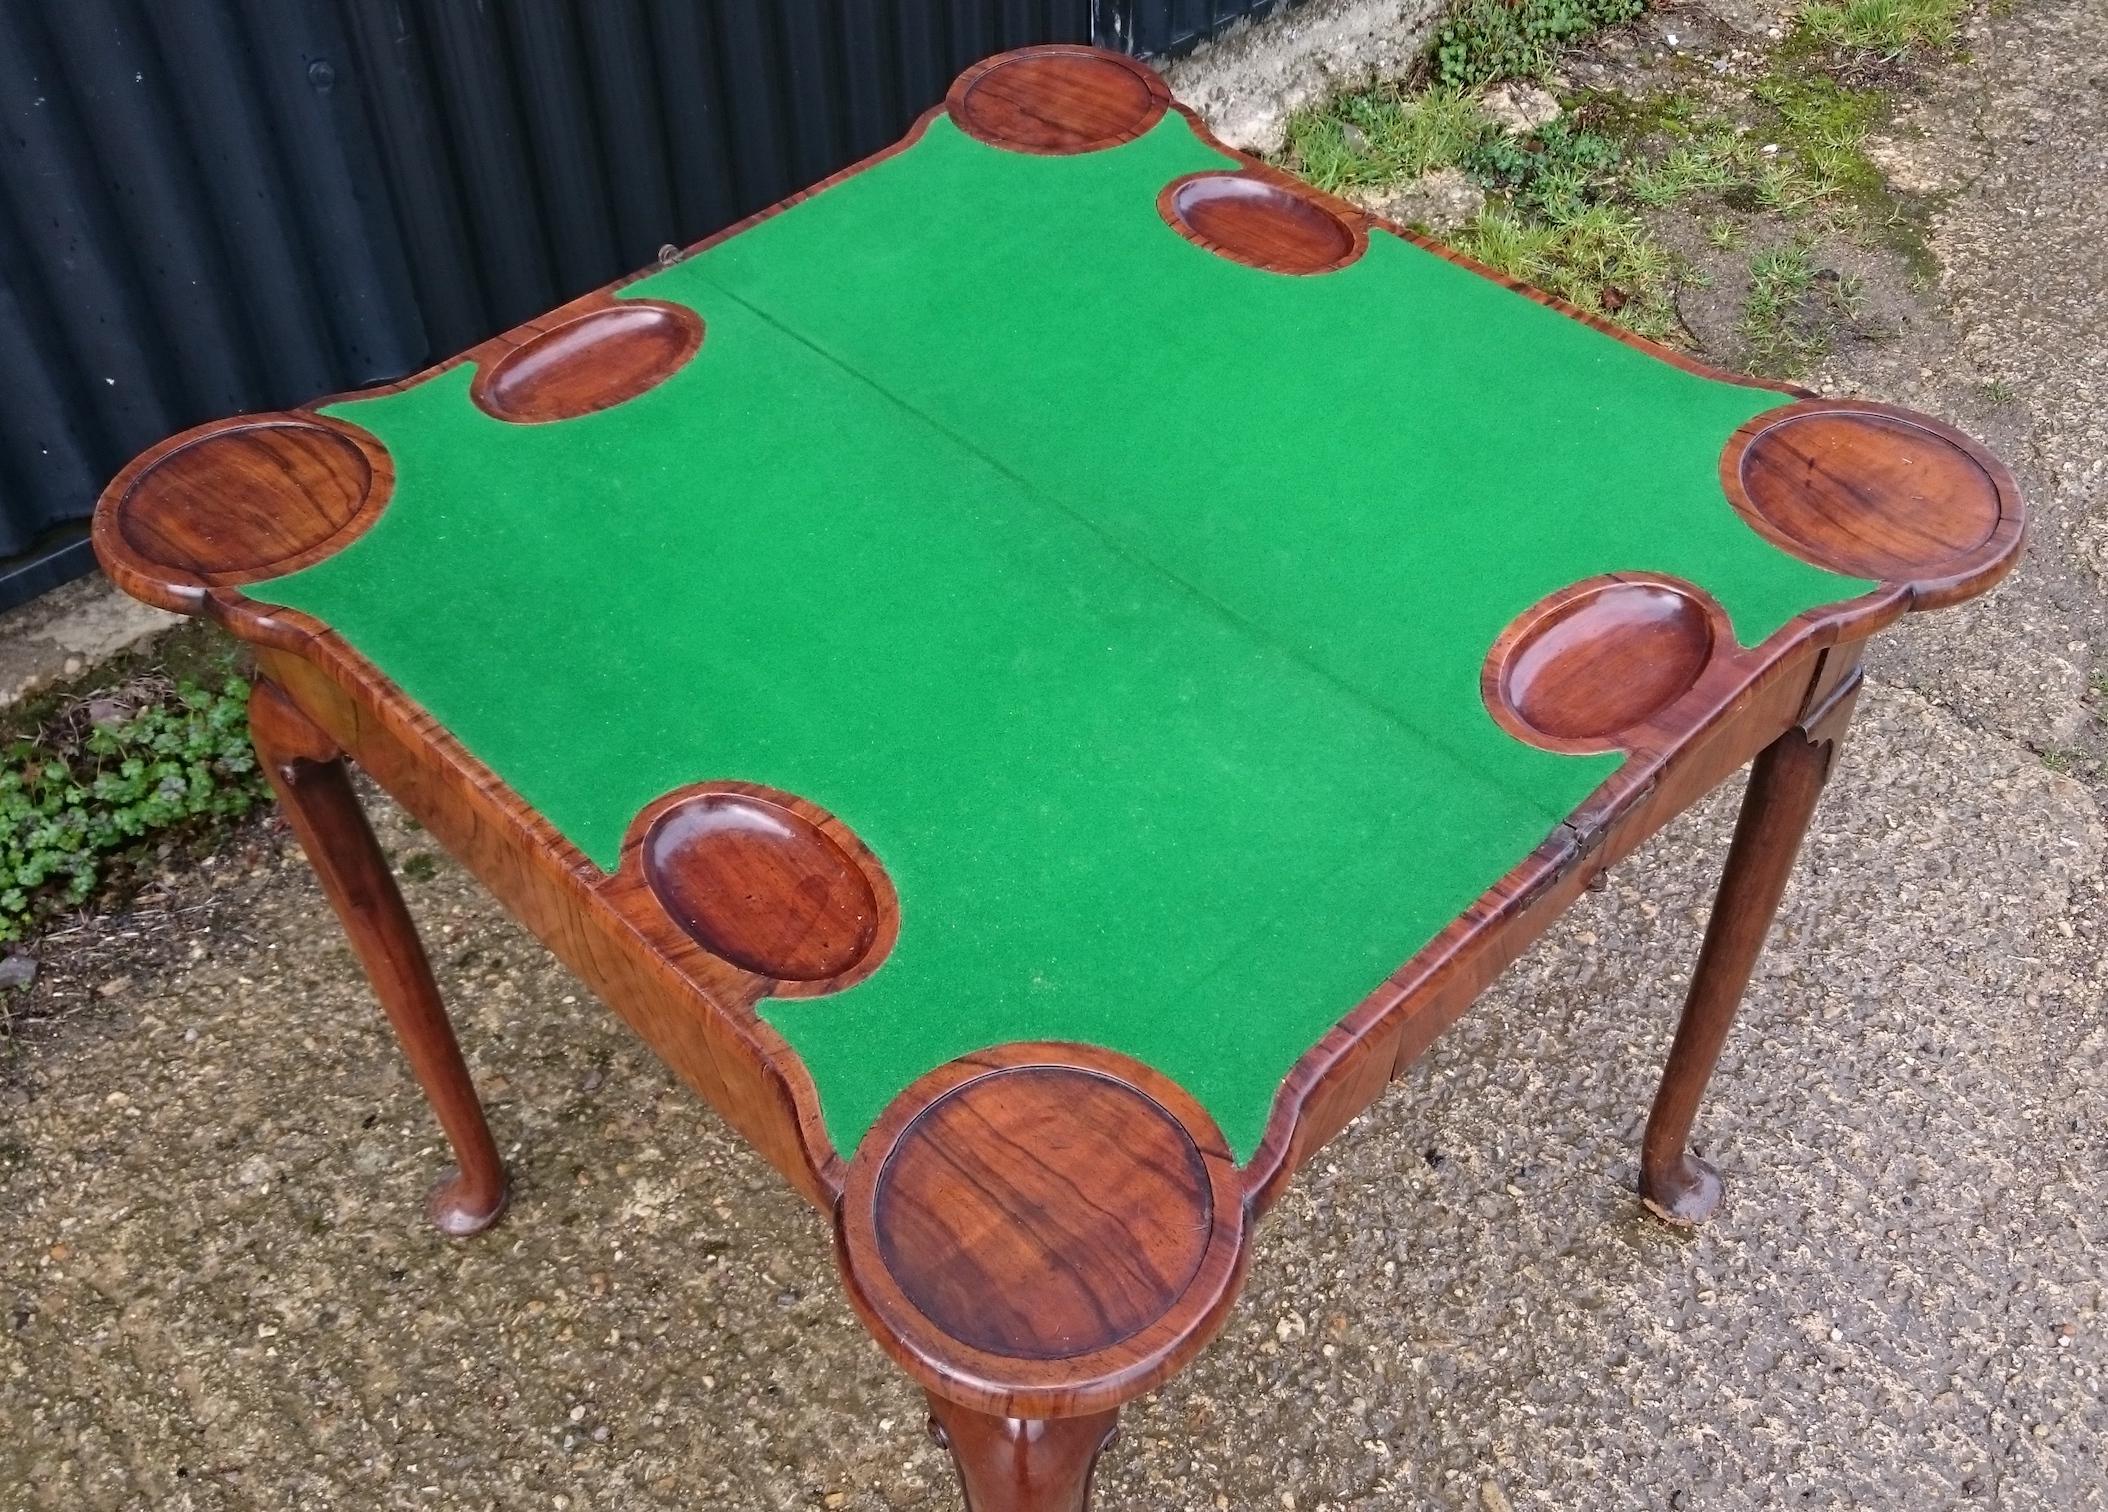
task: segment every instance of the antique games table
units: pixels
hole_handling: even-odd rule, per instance
[[[1721,374],[1529,290],[1220,145],[1146,67],[1111,53],[1052,47],[980,63],[896,146],[670,261],[383,390],[197,428],[139,457],[101,498],[94,541],[109,575],[147,603],[213,618],[255,648],[254,742],[458,1157],[430,1204],[447,1234],[477,1233],[505,1207],[507,1180],[411,922],[354,797],[344,759],[360,763],[830,1219],[847,1296],[872,1333],[925,1390],[974,1508],[1075,1512],[1121,1405],[1179,1371],[1218,1330],[1241,1282],[1253,1226],[1299,1166],[1369,1102],[1608,864],[1755,758],[1720,894],[1644,1141],[1640,1195],[1671,1222],[1704,1220],[1721,1180],[1688,1146],[1693,1119],[1853,705],[1865,639],[1901,615],[1973,596],[2013,562],[2022,513],[2010,473],[1970,439],[1924,416]]]

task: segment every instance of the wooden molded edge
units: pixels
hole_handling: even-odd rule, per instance
[[[1747,489],[1746,464],[1763,439],[1801,421],[1826,416],[1845,421],[1863,417],[1916,431],[1974,466],[1991,492],[1985,501],[1993,511],[1981,542],[1955,552],[1944,561],[1923,563],[1921,574],[1889,584],[1907,589],[1912,611],[1946,607],[1980,595],[2001,580],[2016,563],[2025,532],[2025,510],[2016,478],[2005,464],[1973,437],[1931,416],[1899,406],[1871,400],[1816,396],[1754,416],[1732,434],[1719,456],[1721,489],[1738,516],[1754,531],[1786,554],[1848,576],[1858,575],[1851,563],[1823,561],[1821,552],[1775,525]]]
[[[249,413],[188,428],[146,449],[120,469],[99,495],[90,523],[93,549],[107,576],[130,596],[170,612],[204,616],[213,602],[236,607],[246,601],[233,585],[289,575],[341,551],[371,528],[392,501],[395,481],[393,459],[378,439],[359,425],[298,409]],[[178,566],[154,559],[133,545],[124,527],[125,512],[138,488],[164,463],[203,444],[256,431],[277,429],[321,431],[347,444],[365,470],[362,497],[347,520],[317,535],[304,547],[264,563],[218,570]]]
[[[1152,67],[1125,53],[1080,43],[1049,43],[993,54],[967,67],[955,78],[938,108],[966,135],[989,146],[1026,155],[1065,156],[1105,150],[1148,134],[1174,104],[1168,85]],[[966,119],[971,94],[985,78],[1022,59],[1058,57],[1082,59],[1105,63],[1125,73],[1144,88],[1147,104],[1140,120],[1106,140],[1067,150],[992,140]],[[926,124],[927,116],[916,129]]]
[[[1063,1417],[1106,1411],[1147,1392],[1176,1374],[1215,1336],[1236,1298],[1249,1261],[1251,1212],[1240,1173],[1212,1117],[1178,1082],[1147,1064],[1101,1046],[1054,1041],[1013,1042],[968,1054],[925,1073],[887,1107],[851,1159],[835,1213],[835,1254],[852,1307],[889,1354],[925,1388],[979,1412],[1028,1418]],[[1154,1102],[1184,1130],[1208,1171],[1208,1236],[1193,1275],[1157,1319],[1113,1344],[1060,1359],[1040,1360],[997,1354],[960,1341],[924,1315],[890,1273],[880,1250],[876,1204],[879,1182],[890,1158],[923,1113],[964,1086],[993,1074],[1037,1067],[1080,1070],[1122,1083]],[[1089,1208],[1092,1195],[1079,1187],[1077,1201]],[[1036,1215],[1061,1230],[1059,1215]]]
[[[1231,169],[1204,169],[1176,176],[1160,189],[1156,202],[1159,217],[1177,235],[1196,246],[1244,266],[1296,277],[1322,276],[1358,262],[1368,249],[1370,216],[1348,204],[1317,195],[1299,181],[1255,174],[1246,165]],[[1209,237],[1184,214],[1179,203],[1182,190],[1213,181],[1253,183],[1307,205],[1310,210],[1336,224],[1347,243],[1337,255],[1324,260],[1291,267],[1263,253],[1252,255],[1232,244]]]
[[[610,884],[641,917],[659,913],[673,919],[671,907],[654,889],[647,873],[647,844],[660,820],[693,799],[727,795],[748,798],[782,810],[809,825],[861,873],[877,915],[868,941],[852,965],[832,974],[808,979],[773,977],[718,958],[724,970],[739,974],[739,996],[756,1003],[765,998],[794,999],[830,995],[860,984],[882,967],[898,940],[902,906],[888,869],[852,826],[810,798],[764,784],[733,778],[690,781],[652,801],[634,817],[623,840],[616,874]]]
[[[1501,631],[1481,664],[1480,697],[1497,724],[1512,737],[1528,745],[1566,754],[1597,754],[1619,749],[1628,753],[1646,743],[1656,730],[1681,724],[1680,707],[1687,701],[1705,697],[1705,675],[1715,661],[1740,655],[1728,613],[1712,595],[1689,581],[1655,572],[1613,572],[1593,576],[1559,589],[1528,607]],[[1653,709],[1624,727],[1591,734],[1556,735],[1538,727],[1514,698],[1509,682],[1515,663],[1537,639],[1593,604],[1613,597],[1626,588],[1671,594],[1701,619],[1706,641],[1689,683]]]

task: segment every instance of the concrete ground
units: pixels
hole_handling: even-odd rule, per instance
[[[182,620],[123,595],[99,574],[52,591],[0,617],[0,712],[41,691],[87,675],[110,659],[144,644]]]
[[[1845,350],[1820,381],[1955,417],[2015,462],[2035,512],[2025,564],[1990,600],[1910,626],[1876,659],[1863,714],[1701,1125],[1730,1193],[1713,1225],[1687,1236],[1644,1217],[1631,1193],[1637,1138],[1733,811],[1723,793],[1624,865],[1304,1177],[1265,1228],[1244,1301],[1223,1339],[1175,1384],[1133,1407],[1100,1475],[1100,1505],[1112,1508],[2105,1507],[2108,1095],[2101,690],[2108,546],[2108,17],[2098,0],[2026,0],[1970,29],[1971,59],[1916,84],[1889,152],[1938,199],[1933,244],[1945,272],[1901,343]],[[57,1020],[21,1037],[0,1081],[0,1512],[89,1508],[951,1508],[955,1491],[917,1401],[841,1303],[820,1221],[392,809],[382,819],[519,1180],[513,1214],[481,1241],[446,1244],[419,1217],[439,1142],[304,867],[270,825],[119,916],[46,940],[34,1004]],[[1761,28],[1763,0],[1738,0],[1719,14]]]

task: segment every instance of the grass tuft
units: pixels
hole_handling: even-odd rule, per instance
[[[1498,272],[1524,280],[1587,311],[1608,316],[1638,333],[1658,340],[1667,337],[1677,322],[1672,301],[1676,260],[1650,236],[1636,216],[1614,204],[1600,202],[1523,215],[1511,207],[1491,204],[1450,240],[1455,248]]]
[[[2044,768],[2055,774],[2078,777],[2089,777],[2098,775],[2100,768],[2084,751],[2073,747],[2053,747],[2043,747],[2038,753],[2038,758]]]
[[[1802,241],[1785,246],[1766,249],[1753,255],[1750,261],[1751,286],[1740,331],[1756,370],[1777,377],[1802,370],[1807,360],[1817,355],[1795,331],[1794,312],[1814,281],[1809,246]]]
[[[1915,50],[1946,50],[1956,43],[1965,0],[1816,0],[1802,9],[1798,29],[1809,39],[1828,46],[1893,59]]]
[[[1812,260],[1814,241],[1806,238],[1757,252],[1750,259],[1750,287],[1738,333],[1744,345],[1743,364],[1754,373],[1783,379],[1798,376],[1829,351],[1827,329],[1835,322],[1858,318],[1865,300],[1859,280],[1816,268]]]
[[[1635,200],[1649,208],[1664,208],[1700,192],[1720,192],[1733,186],[1738,179],[1733,148],[1722,152],[1713,144],[1685,143],[1672,148],[1658,164],[1641,161],[1626,176],[1626,188]]]
[[[1438,88],[1412,95],[1390,87],[1343,94],[1319,106],[1298,111],[1288,125],[1288,151],[1302,176],[1328,192],[1387,184],[1413,178],[1433,169],[1455,165],[1496,130],[1474,101],[1456,90]]]

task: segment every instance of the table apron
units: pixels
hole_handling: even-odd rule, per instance
[[[1374,1032],[1348,1033],[1344,1025],[1328,1037],[1339,1049],[1304,1102],[1288,1157],[1259,1184],[1254,1197],[1261,1208],[1278,1199],[1291,1175],[1369,1105],[1431,1045],[1604,872],[1746,765],[1783,733],[1815,715],[1859,663],[1863,641],[1827,647],[1809,644],[1787,655],[1689,743],[1665,756],[1636,757],[1612,784],[1623,791],[1599,824],[1582,819],[1569,857],[1518,896],[1507,919],[1495,928],[1473,928],[1459,948],[1427,967]]]
[[[306,657],[261,646],[255,648],[260,673],[280,688],[566,966],[630,1025],[662,1059],[818,1208],[832,1208],[837,1184],[831,1169],[815,1163],[800,1137],[797,1111],[787,1088],[760,1045],[734,1021],[733,1011],[716,1002],[673,963],[659,958],[589,879],[563,861],[535,831],[518,799],[469,779],[413,735],[398,733],[392,712]]]

